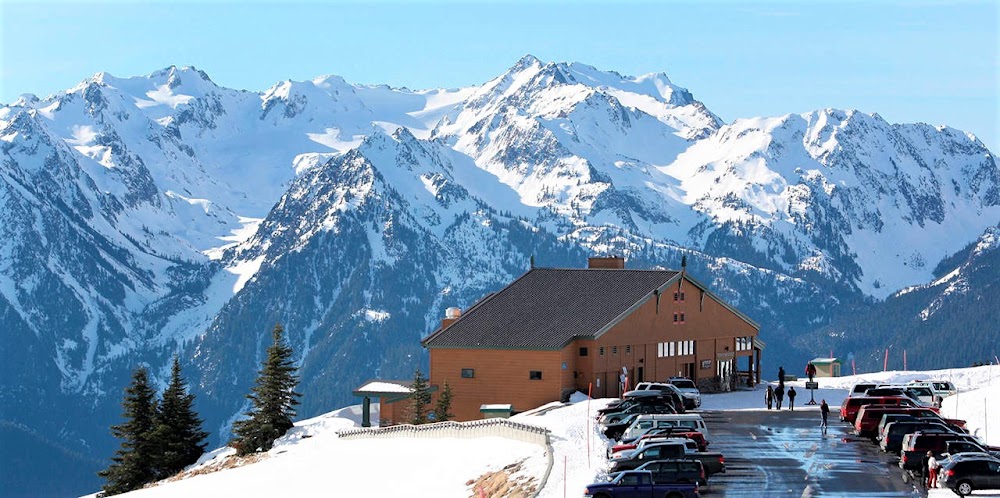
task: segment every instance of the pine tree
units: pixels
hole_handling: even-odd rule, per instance
[[[266,358],[256,380],[256,384],[252,389],[252,393],[246,396],[254,404],[246,419],[234,423],[234,431],[237,437],[236,448],[239,455],[245,455],[258,451],[268,451],[276,440],[293,427],[292,419],[296,414],[293,407],[299,404],[297,398],[302,395],[294,391],[298,380],[292,360],[293,350],[284,342],[284,328],[278,323],[273,330],[273,344],[268,349]]]
[[[435,416],[435,420],[441,422],[451,420],[454,416],[454,414],[450,413],[452,394],[449,384],[446,381],[442,390],[438,397],[438,398],[434,412]]]
[[[418,368],[415,372],[413,383],[411,385],[412,412],[411,417],[411,424],[416,425],[427,423],[427,408],[431,401],[431,397],[427,379],[426,379]]]
[[[122,403],[124,423],[111,427],[112,434],[121,441],[121,447],[112,458],[113,463],[106,469],[97,474],[108,481],[102,488],[107,496],[127,492],[141,487],[155,478],[154,465],[155,465],[154,448],[150,441],[155,421],[156,409],[155,391],[150,387],[146,368],[140,367],[133,372],[132,382],[125,390],[125,397]]]
[[[162,479],[177,473],[196,461],[204,452],[206,445],[204,441],[209,434],[202,430],[202,421],[193,409],[194,395],[188,393],[186,383],[181,376],[179,359],[175,356],[173,362],[170,382],[163,394],[157,411],[156,426],[152,436],[152,440],[156,453],[156,478]]]

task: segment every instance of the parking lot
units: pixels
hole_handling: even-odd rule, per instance
[[[702,491],[705,496],[805,497],[814,496],[911,497],[926,496],[925,490],[903,482],[896,464],[897,458],[884,454],[866,440],[850,434],[850,428],[831,415],[827,435],[821,434],[819,410],[815,407],[807,407],[792,411],[733,410],[729,411],[708,411],[701,413],[712,432],[711,450],[725,453],[727,473],[714,476]]]

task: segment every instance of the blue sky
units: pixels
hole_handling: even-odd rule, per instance
[[[124,2],[57,3],[0,0],[0,102],[9,102],[25,91],[43,96],[63,90],[102,70],[118,76],[143,75],[170,65],[193,65],[207,72],[218,85],[260,91],[283,79],[304,80],[323,74],[337,74],[354,83],[381,83],[416,88],[476,85],[495,77],[528,52],[545,61],[575,61],[626,74],[664,72],[724,119],[804,112],[829,107],[876,112],[891,122],[944,124],[975,133],[995,152],[1000,152],[1000,65],[998,61],[1000,1],[785,2],[693,1],[660,3],[564,2],[379,2],[357,3],[307,2]]]

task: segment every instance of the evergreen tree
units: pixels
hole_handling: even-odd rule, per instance
[[[156,454],[156,471],[158,479],[163,479],[179,472],[189,465],[195,463],[204,452],[208,433],[202,430],[202,421],[193,409],[194,395],[188,393],[186,383],[181,376],[179,359],[174,356],[170,383],[164,392],[157,412],[156,425],[152,438]]]
[[[452,394],[449,384],[446,381],[442,390],[438,397],[438,398],[434,412],[435,416],[435,420],[441,422],[451,420],[454,416],[454,414],[450,413]]]
[[[411,417],[411,424],[416,425],[427,423],[427,408],[431,401],[431,397],[428,382],[419,369],[416,369],[413,382],[411,385],[412,412]]]
[[[154,448],[150,441],[155,422],[156,408],[155,392],[150,386],[146,368],[140,367],[133,373],[132,382],[125,390],[125,396],[122,403],[124,423],[111,427],[112,434],[121,441],[121,448],[117,450],[110,466],[97,474],[107,480],[102,489],[108,495],[112,495],[127,492],[141,487],[155,478],[154,468],[155,464]]]
[[[294,391],[298,380],[292,360],[292,349],[284,341],[284,328],[278,323],[273,330],[273,343],[268,349],[266,358],[256,380],[256,384],[247,398],[251,400],[253,407],[247,414],[248,418],[234,423],[237,453],[242,456],[258,451],[268,451],[273,445],[274,441],[286,433],[293,425],[292,419],[296,414],[293,407],[300,402],[296,399],[302,395]]]

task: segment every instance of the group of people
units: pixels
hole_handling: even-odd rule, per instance
[[[768,385],[765,396],[766,407],[770,410],[774,404],[779,411],[782,407],[783,401],[786,394],[783,384],[781,381],[776,388]],[[788,406],[790,410],[794,410],[794,400],[797,393],[791,385],[787,391],[788,401]]]
[[[772,409],[772,405],[776,404],[776,407],[779,411],[782,407],[783,401],[786,394],[784,383],[785,372],[783,367],[779,367],[778,380],[778,386],[775,388],[769,384],[765,393],[765,402],[768,409]],[[793,386],[789,386],[787,393],[788,399],[788,405],[790,410],[794,411],[794,400],[797,394]]]
[[[765,394],[765,402],[768,410],[771,410],[774,405],[780,411],[786,394],[788,398],[788,407],[790,411],[794,411],[794,401],[797,394],[793,386],[789,386],[786,393],[784,384],[785,374],[783,366],[778,370],[778,383],[777,387],[768,384]],[[830,409],[824,398],[820,405],[820,410],[822,419],[821,426],[825,434],[828,424],[828,420]],[[806,372],[809,378],[809,382],[813,382],[813,379],[816,373],[816,367],[810,362],[806,368]]]

